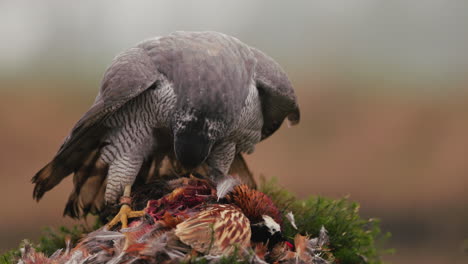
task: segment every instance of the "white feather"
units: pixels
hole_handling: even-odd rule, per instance
[[[91,238],[93,238],[100,241],[111,240],[120,239],[125,237],[125,235],[119,232],[111,231],[101,231],[99,232],[94,232],[88,235],[88,239]]]
[[[218,201],[225,196],[230,192],[232,191],[234,187],[240,184],[240,182],[238,179],[231,176],[227,176],[220,182],[218,184],[216,188],[217,189],[217,193]]]
[[[289,221],[293,227],[294,229],[298,230],[298,229],[295,222],[294,214],[291,211],[287,213],[286,217]]]

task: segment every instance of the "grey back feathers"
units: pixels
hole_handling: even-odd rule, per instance
[[[176,115],[193,115],[193,118],[206,118],[214,120],[222,120],[224,125],[219,133],[225,133],[236,120],[243,106],[248,93],[248,86],[253,77],[255,60],[249,47],[232,37],[217,33],[209,32],[198,33],[194,32],[176,32],[168,36],[146,41],[140,44],[148,53],[158,68],[173,84],[173,88],[177,98]]]

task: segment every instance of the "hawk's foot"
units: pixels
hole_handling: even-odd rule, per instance
[[[145,215],[145,211],[133,211],[131,207],[131,199],[130,195],[131,185],[126,185],[128,186],[125,186],[124,194],[121,198],[120,200],[121,206],[120,210],[118,213],[106,226],[109,230],[120,222],[121,222],[122,226],[122,228],[127,228],[128,226],[128,219],[130,218],[134,218],[141,217]]]

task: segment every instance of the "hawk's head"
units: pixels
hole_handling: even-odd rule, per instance
[[[209,155],[213,146],[222,135],[222,122],[218,122],[216,119],[201,115],[194,112],[185,112],[184,114],[177,115],[178,117],[173,123],[174,145],[174,152],[177,159],[184,168],[190,170],[194,169],[203,163]]]

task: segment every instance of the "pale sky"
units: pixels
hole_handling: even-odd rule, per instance
[[[216,1],[69,1],[49,0],[37,1],[3,0],[0,4],[0,68],[2,74],[13,74],[38,67],[64,70],[83,67],[92,74],[95,70],[105,67],[118,52],[148,37],[166,34],[175,30],[215,30],[236,36],[245,42],[264,50],[287,68],[304,71],[333,68],[351,69],[355,71],[394,71],[426,76],[432,76],[468,73],[468,1],[425,0],[421,1],[322,0],[318,1]]]

